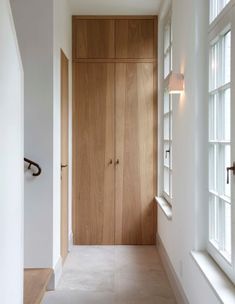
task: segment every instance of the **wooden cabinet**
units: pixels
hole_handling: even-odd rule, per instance
[[[116,20],[115,32],[116,34],[116,58],[133,58],[137,59],[143,58],[147,59],[148,58],[154,58],[154,38],[153,40],[154,34],[154,19],[131,19],[129,20]]]
[[[77,59],[86,58],[94,59],[99,58],[114,58],[115,56],[114,31],[115,33],[114,27],[115,25],[114,20],[98,19],[88,19],[88,20],[73,18],[73,58]]]
[[[87,245],[122,244],[129,245],[154,244],[156,232],[156,214],[153,199],[156,194],[157,124],[157,114],[156,110],[157,96],[156,92],[157,80],[155,45],[156,38],[156,17],[142,18],[101,17],[84,20],[74,16],[74,37],[73,82],[73,223],[74,243]],[[100,37],[102,24],[109,24],[104,32],[104,36]],[[95,34],[96,42],[91,40]]]

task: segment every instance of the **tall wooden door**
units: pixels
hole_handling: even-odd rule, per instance
[[[154,143],[156,139],[155,111],[154,80],[154,65],[151,63],[120,63],[116,65],[116,160],[115,164],[116,168],[116,231],[115,238],[116,244],[153,244],[155,239],[155,231],[154,227],[155,221],[154,203],[153,200],[155,192],[155,174],[156,170],[155,163],[155,158],[156,152]]]
[[[68,59],[61,49],[61,256],[64,261],[68,253],[68,122],[69,90],[68,88],[69,84],[68,63]]]
[[[74,199],[73,222],[74,240],[75,244],[114,244],[114,166],[113,162],[114,154],[114,64],[110,63],[74,63],[74,84],[76,84],[74,91],[73,126],[73,201]]]

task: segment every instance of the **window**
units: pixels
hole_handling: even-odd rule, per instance
[[[210,22],[213,22],[214,20],[219,14],[223,9],[229,2],[231,0],[210,0]]]
[[[232,100],[231,81],[232,63],[231,59],[232,49],[232,42],[231,21],[229,16],[220,16],[217,17],[223,19],[223,22],[218,24],[210,30],[209,34],[210,38],[209,63],[209,141],[209,146],[208,150],[209,158],[209,227],[208,250],[211,255],[233,281],[235,277],[234,266],[234,253],[235,245],[232,241],[233,237],[232,225],[233,209],[233,198],[231,185],[233,184],[231,172],[227,176],[227,168],[232,166],[232,160],[234,135],[232,133],[231,122]],[[218,15],[219,9],[225,6],[229,1],[210,1],[211,5],[210,10],[214,12]]]
[[[164,88],[164,99],[163,101],[164,105],[163,110],[164,108],[163,119],[163,154],[164,152],[163,159],[163,176],[164,174],[163,181],[163,195],[170,205],[172,204],[172,98],[167,89],[166,81],[172,70],[172,35],[171,20],[168,16],[164,31],[164,79],[165,83]]]

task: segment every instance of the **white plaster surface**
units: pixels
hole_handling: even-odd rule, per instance
[[[23,72],[19,50],[9,0],[1,0],[0,3],[0,238],[1,242],[0,249],[0,304],[23,304],[23,204],[24,200],[23,163],[23,158],[24,154],[23,147],[24,136],[23,117],[23,109],[24,105],[23,98]]]
[[[87,1],[79,0],[68,0],[71,5],[72,13],[74,15],[154,15],[158,13],[161,4],[161,0],[121,0],[117,1],[113,0],[85,0]]]

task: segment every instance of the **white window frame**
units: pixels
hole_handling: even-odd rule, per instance
[[[172,70],[172,32],[171,13],[171,9],[168,13],[164,23],[163,42],[163,75],[164,81],[163,104],[163,138],[162,142],[163,148],[162,164],[163,170],[163,192],[162,194],[165,200],[172,206],[172,97],[167,90],[168,78]],[[169,44],[167,48],[165,48],[166,32],[167,27],[169,30]],[[167,172],[168,182],[168,186],[169,192],[166,191],[165,174]],[[166,66],[166,62],[168,62],[168,69],[166,74]],[[166,133],[169,135],[165,138]],[[166,102],[166,98],[170,98],[167,100]]]
[[[221,42],[222,37],[229,31],[231,31],[231,73],[230,77],[231,79],[230,83],[221,84],[216,88],[217,92],[221,92],[230,87],[231,101],[231,117],[235,110],[235,106],[233,105],[235,96],[234,77],[235,79],[235,62],[233,58],[235,47],[235,0],[231,0],[220,12],[210,25],[209,28],[209,43],[210,47],[220,40]],[[231,260],[229,260],[211,239],[211,226],[210,228],[211,218],[210,208],[209,206],[210,202],[208,199],[209,217],[209,222],[208,237],[207,248],[208,252],[230,279],[235,283],[235,207],[234,205],[235,201],[231,201]],[[231,163],[234,159],[233,155],[234,153],[235,143],[233,143],[235,136],[231,129]],[[232,200],[234,200],[235,196],[235,181],[231,174],[230,176],[230,183],[233,185],[231,190],[231,194]],[[213,89],[209,88],[209,94],[208,99],[210,102],[210,98],[213,93]],[[221,175],[225,174],[225,168],[222,168]],[[211,144],[208,131],[209,145]],[[210,185],[207,186],[210,194]],[[227,198],[222,197],[223,201]],[[221,194],[219,192],[218,198]],[[209,154],[209,148],[208,150],[208,156]],[[219,210],[223,211],[223,208]],[[218,147],[220,144],[218,142]]]

